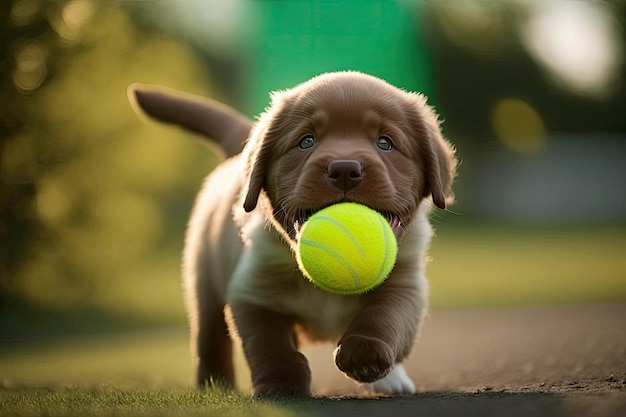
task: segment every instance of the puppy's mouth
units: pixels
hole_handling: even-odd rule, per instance
[[[301,230],[305,222],[313,215],[325,207],[315,209],[311,209],[299,210],[293,221],[292,227],[289,231],[290,236],[297,242],[299,239]],[[399,215],[390,211],[383,211],[374,209],[386,219],[390,226],[397,240],[401,237],[403,230],[403,223]]]

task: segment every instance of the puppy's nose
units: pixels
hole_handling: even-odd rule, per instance
[[[334,186],[345,192],[346,192],[357,186],[361,181],[363,177],[362,165],[359,161],[353,160],[333,160],[328,165],[327,177],[329,182]]]

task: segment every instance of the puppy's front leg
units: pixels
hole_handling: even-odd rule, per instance
[[[408,355],[414,342],[424,308],[425,301],[418,288],[396,287],[384,284],[366,296],[366,303],[338,343],[335,353],[335,361],[338,368],[348,376],[356,381],[369,383],[376,381],[386,376],[395,364],[401,363]]]
[[[307,397],[311,396],[310,386],[311,382],[311,374],[306,357],[297,350],[294,328],[294,322],[292,318],[246,302],[237,302],[230,305],[235,325],[242,342],[243,348],[251,373],[253,389],[255,398],[281,397]]]

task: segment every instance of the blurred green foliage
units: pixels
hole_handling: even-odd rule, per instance
[[[30,304],[64,309],[111,302],[116,285],[135,278],[134,273],[150,274],[157,280],[161,276],[149,267],[161,250],[181,247],[183,225],[202,177],[215,163],[215,154],[204,150],[182,133],[141,122],[130,108],[125,92],[128,85],[136,81],[168,85],[202,94],[210,94],[211,79],[184,45],[138,26],[118,3],[83,0],[58,1],[14,0],[0,4],[0,40],[2,58],[0,93],[0,289],[6,298],[26,300]],[[177,280],[176,275],[162,279]]]

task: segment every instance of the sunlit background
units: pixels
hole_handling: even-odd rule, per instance
[[[46,345],[63,337],[164,328],[179,329],[176,347],[169,346],[167,337],[145,343],[153,347],[131,361],[152,360],[156,363],[173,356],[186,365],[185,317],[179,279],[179,261],[187,215],[202,179],[221,158],[220,154],[199,144],[190,134],[136,117],[127,101],[126,88],[131,83],[159,84],[219,99],[253,118],[268,104],[268,91],[291,87],[321,72],[352,69],[371,73],[405,89],[425,92],[443,120],[444,133],[457,147],[461,163],[455,187],[457,202],[448,213],[438,212],[432,217],[438,232],[431,251],[432,309],[559,303],[626,302],[626,162],[625,3],[621,1],[476,1],[421,1],[119,0],[4,0],[0,6],[0,349],[14,356],[18,347]],[[24,360],[14,367],[0,356],[0,381],[45,382],[38,364]],[[83,359],[108,379],[114,372],[106,358],[107,348],[99,346],[95,356]],[[69,381],[73,381],[67,351],[55,353]],[[191,382],[187,367],[171,378]]]

